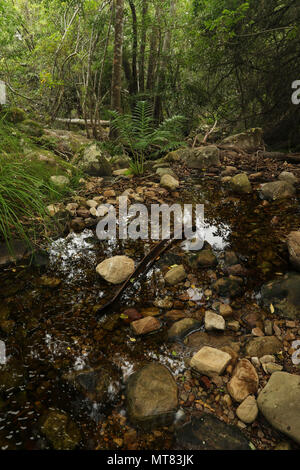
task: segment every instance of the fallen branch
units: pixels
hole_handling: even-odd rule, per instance
[[[77,124],[86,126],[85,125],[87,121],[87,124],[91,125],[91,120],[89,120],[85,121],[84,119],[74,118],[71,119],[67,118],[55,118],[55,120],[71,124]],[[107,127],[111,126],[110,125],[110,121],[106,120],[100,120],[99,123],[99,125]]]
[[[260,152],[260,155],[266,158],[283,161],[286,161],[290,163],[300,163],[300,155],[299,153],[291,154],[293,153],[288,154],[280,152]]]

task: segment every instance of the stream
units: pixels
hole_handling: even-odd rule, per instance
[[[156,361],[168,367],[180,387],[189,376],[187,361],[194,351],[183,343],[170,343],[167,334],[169,325],[162,308],[160,317],[162,325],[160,331],[141,337],[134,337],[129,325],[119,316],[127,308],[139,309],[152,306],[155,299],[170,299],[188,303],[188,315],[199,319],[219,298],[206,292],[224,264],[224,250],[233,250],[249,271],[243,285],[243,294],[230,303],[243,315],[251,311],[251,305],[259,302],[259,292],[262,284],[283,274],[288,271],[288,255],[283,239],[290,231],[298,229],[300,221],[299,202],[294,200],[264,206],[258,195],[232,197],[213,178],[203,181],[190,178],[185,181],[182,194],[183,202],[205,204],[205,239],[212,247],[219,261],[218,267],[198,271],[188,262],[193,254],[185,251],[178,242],[158,260],[141,281],[128,288],[113,313],[100,319],[96,317],[95,312],[113,296],[114,289],[95,272],[95,266],[109,256],[126,255],[138,262],[153,248],[153,241],[98,241],[94,230],[88,229],[53,241],[48,248],[49,263],[41,267],[20,265],[0,272],[0,319],[6,318],[5,331],[0,329],[0,338],[6,346],[6,364],[0,367],[0,449],[52,449],[51,445],[41,430],[41,420],[51,409],[67,414],[80,431],[77,449],[100,449],[129,448],[124,439],[124,432],[136,431],[135,440],[139,440],[142,449],[175,449],[174,425],[161,427],[157,430],[142,430],[127,421],[125,388],[128,377],[145,363]],[[100,366],[107,371],[110,383],[103,392],[99,391],[103,401],[96,400],[89,392],[82,394],[70,379],[77,372],[88,368],[97,371]],[[164,266],[179,265],[181,261],[197,279],[196,287],[191,283],[183,283],[177,288],[165,286],[163,280]],[[180,419],[180,413],[189,413],[194,405],[186,406],[182,402],[175,418]],[[238,338],[249,332],[242,322]],[[279,218],[279,223],[273,224],[274,218]],[[232,335],[231,330],[223,335]]]

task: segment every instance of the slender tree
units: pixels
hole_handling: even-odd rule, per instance
[[[111,108],[116,111],[121,112],[122,108],[121,103],[121,93],[122,71],[122,60],[123,38],[124,7],[124,0],[114,0],[115,14],[115,32],[114,45],[113,68],[112,74],[111,97]]]

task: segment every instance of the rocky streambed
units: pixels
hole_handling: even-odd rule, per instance
[[[64,205],[63,210],[69,212],[68,235],[57,239],[48,246],[46,259],[36,258],[29,268],[24,261],[1,270],[0,338],[6,346],[6,363],[0,366],[0,445],[1,449],[268,449],[298,449],[300,441],[300,380],[296,341],[300,339],[299,302],[300,275],[298,269],[297,235],[287,236],[299,229],[300,217],[298,195],[297,168],[287,168],[281,164],[271,167],[254,159],[241,163],[231,152],[222,155],[222,165],[214,161],[209,170],[192,169],[181,162],[163,164],[146,178],[90,178],[84,192]],[[127,275],[154,245],[152,241],[98,241],[94,228],[101,214],[96,214],[98,202],[117,204],[117,198],[125,192],[131,202],[158,203],[203,203],[205,207],[205,245],[199,252],[189,252],[181,242],[175,244],[159,258],[149,271],[130,286],[110,314],[99,318],[96,313],[116,292],[118,279],[109,277],[111,264],[115,263],[113,274]],[[296,174],[295,181],[261,189],[260,184],[282,181],[282,171]],[[53,217],[62,210],[61,205],[53,208]]]

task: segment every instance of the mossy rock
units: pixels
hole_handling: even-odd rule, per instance
[[[11,107],[6,109],[1,113],[3,116],[5,121],[10,122],[15,124],[18,123],[25,121],[27,119],[27,115],[25,111],[20,108],[16,107]]]
[[[27,119],[23,120],[18,126],[19,130],[20,130],[29,136],[37,137],[41,137],[44,133],[43,127],[40,124],[33,120]]]

